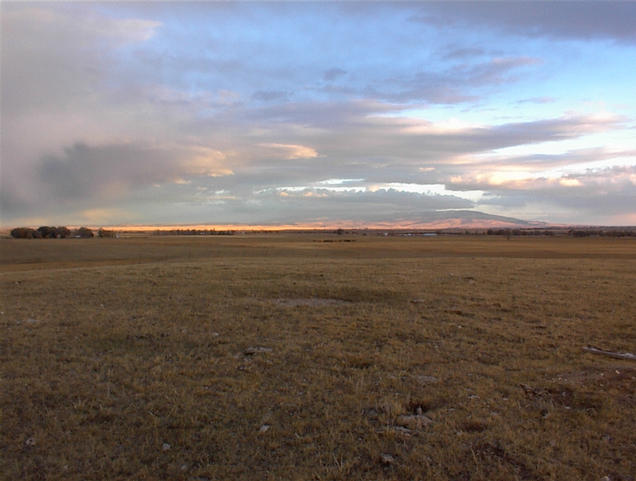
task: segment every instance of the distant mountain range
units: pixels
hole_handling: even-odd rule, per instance
[[[523,220],[515,218],[489,214],[477,211],[461,210],[449,210],[447,211],[435,211],[425,212],[419,215],[412,215],[407,218],[399,218],[389,221],[366,222],[362,221],[347,221],[324,223],[319,226],[311,222],[298,227],[332,228],[339,225],[345,227],[361,229],[367,228],[372,229],[471,229],[498,228],[546,228],[554,225],[544,222]]]
[[[389,221],[335,220],[328,220],[274,224],[270,223],[258,225],[250,224],[226,224],[210,222],[195,224],[113,225],[105,226],[112,230],[139,231],[171,230],[178,229],[221,230],[249,231],[256,230],[278,231],[285,230],[328,230],[341,228],[354,229],[424,229],[428,230],[447,229],[477,229],[500,228],[536,228],[559,227],[555,224],[536,221],[530,221],[509,217],[489,214],[477,211],[463,210],[449,210],[445,211],[428,211],[405,218],[396,218]],[[9,229],[1,229],[0,233],[7,234]]]
[[[475,228],[535,228],[546,227],[551,224],[537,221],[528,221],[511,217],[502,216],[489,214],[477,211],[459,210],[453,210],[451,211],[440,211],[428,212],[424,214],[418,219],[411,219],[403,222],[397,222],[405,227],[435,229],[460,228],[472,229]]]

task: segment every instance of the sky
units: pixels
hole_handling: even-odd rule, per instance
[[[432,219],[470,211],[559,224],[636,225],[636,2],[560,2],[260,3],[180,2],[33,3],[1,2],[1,104],[0,225],[229,224],[323,226],[424,225]]]

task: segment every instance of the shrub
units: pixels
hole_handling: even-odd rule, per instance
[[[71,236],[71,232],[67,227],[63,226],[59,226],[55,228],[57,238],[68,238]]]
[[[116,237],[115,232],[111,230],[108,230],[101,228],[98,231],[98,237],[103,238],[112,238]]]
[[[37,230],[40,234],[42,239],[43,238],[56,238],[57,236],[57,232],[55,227],[46,226],[42,226],[37,229]]]
[[[10,233],[13,238],[25,238],[29,239],[34,238],[40,238],[41,236],[40,232],[35,230],[31,228],[21,227],[13,228]]]
[[[90,228],[84,227],[80,227],[75,233],[75,235],[81,238],[90,238],[94,237],[94,233],[93,232]]]

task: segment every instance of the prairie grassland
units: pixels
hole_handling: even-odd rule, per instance
[[[3,479],[46,480],[200,480],[394,480],[613,480],[636,480],[636,363],[583,352],[588,343],[614,352],[636,352],[636,242],[629,239],[514,238],[510,240],[481,237],[398,238],[350,237],[347,243],[340,236],[272,236],[0,241],[1,406],[0,469]]]

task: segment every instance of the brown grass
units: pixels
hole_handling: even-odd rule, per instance
[[[636,352],[636,242],[628,239],[496,239],[483,237],[397,238],[354,237],[355,243],[317,242],[322,236],[272,236],[67,240],[0,240],[0,307],[2,372],[0,466],[3,479],[139,479],[210,480],[245,479],[348,480],[352,479],[561,480],[635,480],[636,364],[583,352],[588,343],[613,351]]]

